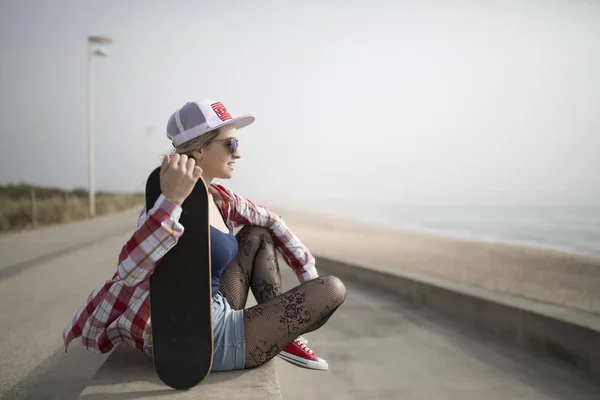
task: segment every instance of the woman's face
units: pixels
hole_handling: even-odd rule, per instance
[[[196,159],[202,159],[201,167],[205,176],[213,178],[226,179],[230,179],[233,175],[234,165],[235,161],[241,157],[237,148],[237,128],[233,125],[226,125],[220,129],[218,137],[212,141],[209,145],[199,151],[193,153]]]

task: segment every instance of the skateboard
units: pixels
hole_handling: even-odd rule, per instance
[[[213,353],[212,300],[210,242],[209,202],[207,188],[203,180],[199,179],[191,193],[182,204],[182,213],[179,221],[185,229],[177,244],[166,253],[158,263],[150,278],[150,310],[153,344],[153,364],[160,380],[167,385],[175,389],[188,389],[202,382],[212,369]],[[146,186],[145,198],[147,210],[151,210],[160,193],[160,167],[150,173]]]

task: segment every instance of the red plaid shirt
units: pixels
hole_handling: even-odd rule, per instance
[[[176,243],[185,230],[179,222],[182,209],[161,194],[152,209],[147,213],[144,205],[139,217],[137,229],[123,247],[119,257],[117,270],[112,278],[93,290],[72,320],[64,329],[63,336],[66,353],[70,342],[80,336],[84,347],[92,353],[107,353],[118,343],[124,341],[151,356],[151,327],[149,303],[149,278],[158,262]],[[277,247],[287,264],[293,268],[300,282],[317,277],[314,258],[308,250],[289,229],[280,217],[267,209],[239,196],[222,185],[212,184],[210,190],[217,205],[225,216],[225,221],[230,228],[242,225],[254,225],[267,228],[271,231]]]

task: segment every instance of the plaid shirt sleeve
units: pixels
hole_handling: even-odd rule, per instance
[[[308,249],[292,231],[288,227],[281,217],[275,214],[268,209],[238,195],[229,189],[219,184],[213,184],[221,201],[221,207],[227,217],[235,226],[244,225],[253,225],[263,227],[268,229],[272,232],[277,248],[282,255],[287,264],[294,270],[300,283],[319,277],[315,266],[315,259]]]
[[[120,253],[117,274],[118,279],[124,282],[126,286],[135,286],[148,279],[154,270],[157,262],[177,243],[178,239],[184,232],[184,227],[178,222],[183,209],[161,194],[157,200],[153,208],[147,215],[142,214],[138,223],[138,228],[132,237],[125,245]]]
[[[92,292],[63,331],[63,338],[66,352],[70,343],[81,335],[84,348],[93,353],[105,353],[111,350],[116,343],[125,340],[140,349],[144,349],[144,332],[149,323],[148,292],[148,280],[156,265],[166,252],[176,244],[179,237],[183,234],[184,228],[179,222],[182,209],[161,194],[152,209],[147,213],[144,207],[140,213],[137,229],[123,247],[119,257],[118,268],[111,280],[106,281]]]

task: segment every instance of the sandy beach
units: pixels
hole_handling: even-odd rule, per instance
[[[315,255],[339,256],[366,265],[372,264],[425,274],[446,280],[595,313],[600,313],[600,258],[585,256],[523,246],[470,241],[399,230],[342,220],[311,212],[302,212],[281,207],[268,207],[281,216],[291,229]]]

